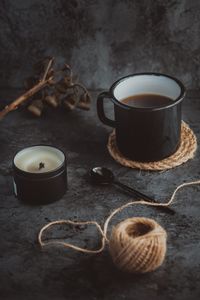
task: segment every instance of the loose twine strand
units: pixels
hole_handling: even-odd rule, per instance
[[[70,248],[80,252],[87,253],[99,253],[103,251],[107,242],[109,245],[109,240],[107,232],[108,232],[108,226],[111,220],[116,214],[120,212],[124,209],[130,206],[138,204],[150,206],[160,207],[161,206],[168,206],[172,204],[176,195],[177,192],[182,188],[194,185],[198,185],[200,184],[200,180],[196,180],[198,181],[193,181],[184,183],[178,186],[174,191],[169,201],[165,203],[155,203],[149,202],[142,200],[132,201],[127,203],[116,209],[109,215],[104,224],[103,229],[102,228],[98,222],[94,221],[82,221],[60,220],[54,221],[49,223],[43,227],[40,231],[38,235],[38,241],[41,247],[49,245],[62,245],[68,248]],[[49,228],[54,225],[58,225],[57,224],[61,225],[62,224],[70,224],[75,226],[80,225],[95,225],[97,229],[101,235],[102,239],[101,240],[101,245],[99,249],[95,250],[88,249],[79,247],[70,243],[68,243],[61,241],[56,240],[54,241],[48,241],[46,242],[42,240],[43,233]]]

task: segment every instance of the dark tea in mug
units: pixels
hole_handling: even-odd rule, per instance
[[[136,95],[130,96],[121,100],[122,103],[132,107],[145,108],[162,107],[170,104],[174,101],[170,98],[162,95],[154,94],[142,94],[140,95]]]
[[[185,89],[182,83],[177,79],[168,75],[157,73],[141,73],[129,75],[118,80],[111,86],[109,91],[104,92],[99,95],[97,101],[97,110],[100,120],[107,125],[115,128],[116,140],[116,144],[119,150],[124,156],[133,160],[144,162],[157,161],[161,160],[173,154],[177,149],[180,143],[181,125],[181,105],[185,95]],[[110,99],[114,104],[114,120],[109,119],[106,115],[104,109],[104,102],[105,98]]]

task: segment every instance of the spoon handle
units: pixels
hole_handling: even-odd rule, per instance
[[[133,195],[134,196],[140,197],[142,199],[140,200],[145,200],[149,202],[156,203],[158,202],[154,199],[134,189],[118,181],[114,181],[114,184],[118,185],[120,187],[125,190],[129,193]],[[169,207],[165,206],[157,206],[156,208],[164,211],[173,215],[175,214],[175,211]]]

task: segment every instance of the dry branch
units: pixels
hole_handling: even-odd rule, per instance
[[[45,87],[53,78],[53,76],[48,78],[48,74],[53,62],[54,58],[51,58],[44,73],[43,79],[39,81],[36,85],[26,92],[11,103],[5,107],[1,112],[0,110],[0,120],[6,115],[10,112],[18,108],[18,106],[27,100],[36,93]]]
[[[0,120],[11,111],[16,110],[21,104],[29,99],[38,92],[47,86],[48,86],[48,89],[45,89],[42,97],[34,101],[28,106],[28,110],[36,116],[40,116],[45,105],[48,104],[55,108],[60,105],[64,105],[68,110],[72,110],[76,107],[81,109],[88,110],[90,107],[91,98],[89,93],[87,89],[81,84],[77,82],[73,83],[73,74],[71,68],[68,64],[64,64],[64,67],[60,70],[54,70],[53,65],[54,59],[52,56],[47,62],[45,59],[45,65],[43,64],[42,72],[40,72],[37,83],[32,87],[29,84],[30,89],[23,94],[14,101],[5,107],[0,113]],[[42,109],[38,107],[37,103],[43,103]],[[73,93],[69,90],[73,89]]]

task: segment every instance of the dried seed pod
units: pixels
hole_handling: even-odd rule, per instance
[[[74,94],[70,94],[68,95],[62,99],[62,101],[66,109],[70,111],[74,109],[76,105],[77,101],[77,100]]]
[[[61,79],[55,86],[55,87],[57,91],[58,92],[62,94],[65,94],[67,89],[63,81]]]
[[[36,100],[35,100],[29,105],[27,109],[34,115],[38,117],[40,117],[42,113],[44,106],[43,101],[38,99]]]
[[[62,74],[63,72],[63,77],[67,75],[68,76],[72,77],[73,74],[72,71],[71,67],[67,64],[65,63],[62,69],[61,70]]]
[[[54,95],[47,95],[44,99],[44,101],[50,105],[51,106],[55,108],[58,107],[59,103],[59,99]]]
[[[90,109],[90,105],[91,101],[90,97],[88,93],[85,93],[81,95],[80,98],[79,103],[78,101],[77,107],[84,110],[88,110]]]
[[[64,86],[67,88],[72,86],[73,85],[72,78],[70,75],[65,75],[63,79]]]

